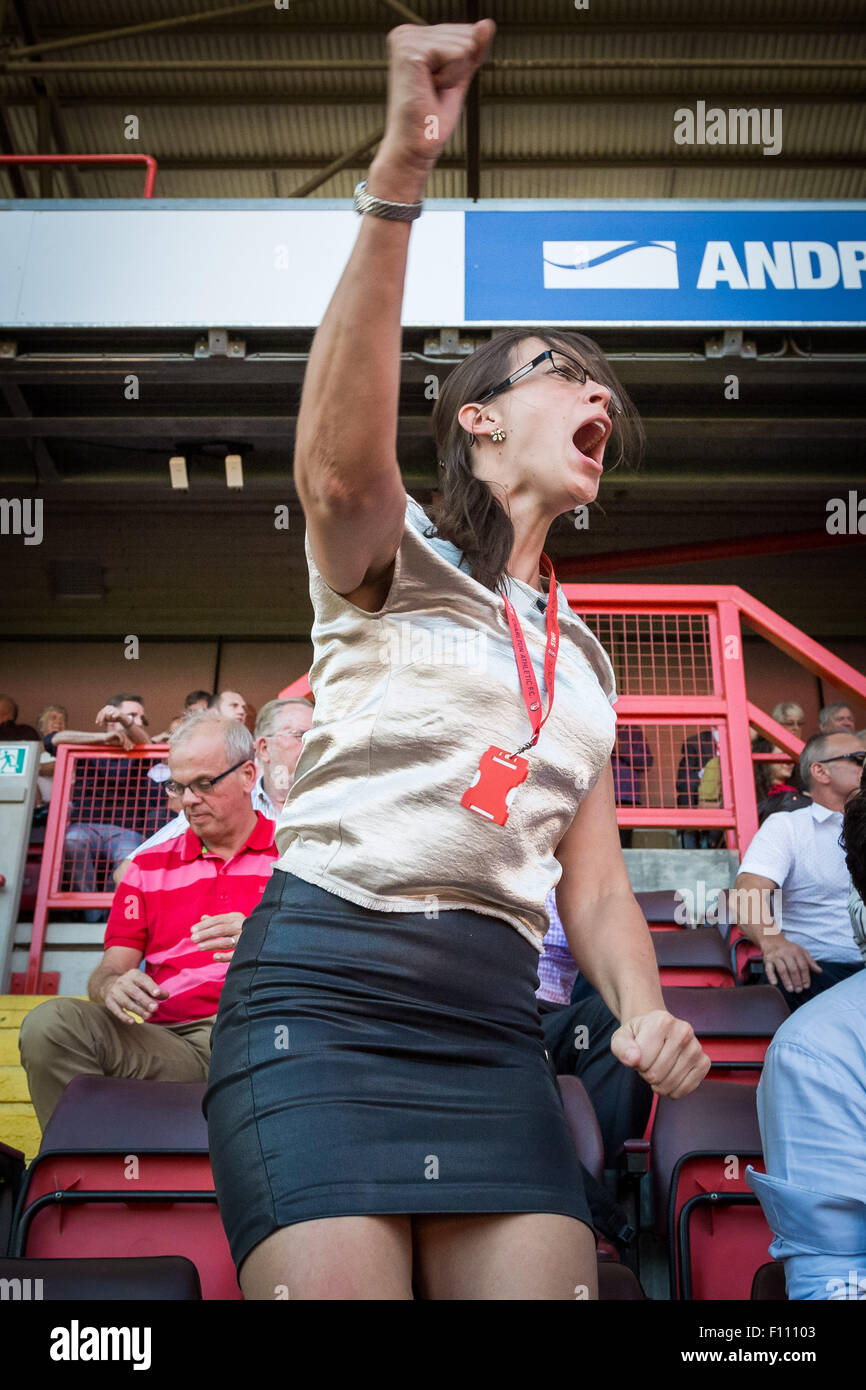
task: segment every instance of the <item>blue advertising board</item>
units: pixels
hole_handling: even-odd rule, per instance
[[[818,326],[866,324],[866,204],[683,204],[657,202],[643,206],[607,204],[570,209],[555,206],[515,210],[467,210],[465,216],[465,315],[467,322],[570,323],[589,325]]]

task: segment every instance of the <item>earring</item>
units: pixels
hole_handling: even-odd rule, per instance
[[[498,426],[491,432],[491,442],[501,442],[505,440],[506,436],[505,430]]]

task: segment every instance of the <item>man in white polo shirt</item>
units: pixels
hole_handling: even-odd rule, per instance
[[[848,904],[851,881],[839,841],[844,803],[858,790],[865,751],[855,733],[841,732],[813,735],[801,752],[800,768],[803,785],[812,797],[812,805],[765,819],[744,855],[735,884],[738,925],[743,933],[762,948],[768,982],[778,986],[792,1010],[865,967],[853,933]],[[771,891],[779,888],[774,915],[769,906]]]

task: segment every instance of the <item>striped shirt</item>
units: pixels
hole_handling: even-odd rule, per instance
[[[274,822],[257,812],[255,826],[244,846],[228,861],[205,849],[193,829],[137,855],[115,893],[105,935],[104,947],[120,946],[142,951],[146,972],[168,994],[147,1021],[159,1024],[180,1024],[215,1014],[229,962],[215,962],[210,951],[200,951],[189,933],[205,914],[212,916],[233,912],[249,915],[261,899],[278,854],[274,842]]]
[[[543,952],[539,960],[538,970],[539,986],[536,992],[537,999],[563,1005],[569,1004],[579,971],[570,950],[557,908],[555,888],[548,895],[545,905],[550,924],[549,929],[543,940]]]

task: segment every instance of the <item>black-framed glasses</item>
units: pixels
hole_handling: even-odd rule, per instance
[[[196,795],[203,796],[211,792],[216,785],[231,773],[247,763],[254,760],[251,758],[244,758],[222,773],[213,778],[207,777],[198,777],[188,784],[181,783],[172,778],[168,779],[163,785],[166,792],[181,798],[187,789],[192,790]]]
[[[864,749],[840,755],[835,755],[831,757],[822,759],[815,759],[823,764],[833,761],[845,760],[850,761],[858,765],[862,768],[866,759],[866,749]]]
[[[548,349],[538,355],[506,379],[493,387],[477,399],[477,403],[481,405],[511,387],[544,361],[549,360],[554,372],[566,379],[584,385],[588,379],[588,373],[582,363],[557,349]],[[622,413],[622,405],[610,387],[605,387],[610,393],[610,408],[613,412]]]

